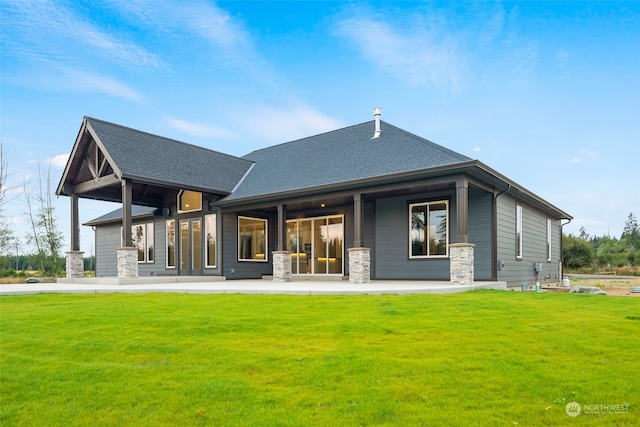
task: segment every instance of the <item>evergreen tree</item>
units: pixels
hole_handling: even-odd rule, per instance
[[[623,246],[623,250],[628,254],[628,260],[631,265],[637,265],[640,260],[638,253],[640,250],[640,228],[637,221],[632,212],[631,212],[628,217],[623,230],[620,240]]]

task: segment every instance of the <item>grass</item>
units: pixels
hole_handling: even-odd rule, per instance
[[[484,291],[456,295],[354,296],[195,295],[179,294],[40,295],[0,297],[0,425],[92,425],[111,426],[213,425],[297,426],[312,425],[490,425],[637,425],[639,397],[640,307],[637,299],[587,295]],[[631,404],[622,414],[598,413],[571,418],[565,414],[566,403],[573,401],[586,405]]]

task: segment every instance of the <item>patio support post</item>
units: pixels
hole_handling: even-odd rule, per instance
[[[464,177],[456,179],[456,243],[449,244],[450,276],[450,283],[453,285],[472,285],[474,281],[474,251],[475,245],[468,242],[468,179]]]
[[[468,243],[468,180],[465,178],[459,178],[456,182],[456,227],[457,231],[456,236],[456,243]]]
[[[71,244],[70,251],[65,253],[65,269],[67,278],[82,278],[84,275],[84,265],[83,256],[84,252],[80,251],[79,236],[80,232],[79,227],[79,218],[78,195],[74,193],[70,195],[71,205]]]
[[[277,251],[286,251],[286,205],[280,203],[277,207]]]
[[[363,247],[362,233],[363,211],[363,201],[362,194],[356,193],[354,196],[354,247],[348,249],[349,265],[349,279],[350,283],[359,284],[370,282],[370,248]]]
[[[132,181],[128,179],[121,180],[122,190],[122,247],[117,248],[117,262],[118,278],[130,279],[138,277],[138,250],[133,245],[131,229],[132,225]]]
[[[71,251],[80,251],[79,238],[79,216],[78,195],[74,193],[70,195],[71,205]]]
[[[354,194],[354,247],[363,247],[362,236],[363,207],[362,196],[360,193]]]
[[[124,179],[121,181],[122,189],[122,247],[132,247],[133,245],[131,232],[132,222],[132,185],[131,180]]]
[[[292,273],[292,262],[290,252],[286,250],[286,205],[280,203],[277,207],[277,250],[272,252],[273,268],[273,282],[290,282]]]

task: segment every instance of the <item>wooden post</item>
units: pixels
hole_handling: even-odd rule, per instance
[[[354,195],[354,247],[358,248],[363,246],[362,233],[363,209],[363,205],[362,194],[358,193]]]
[[[277,219],[277,251],[287,251],[286,244],[286,205],[280,203],[277,207],[278,216]]]
[[[71,203],[71,251],[80,251],[80,243],[79,233],[80,235],[79,219],[78,194],[72,193],[70,197]]]
[[[131,228],[132,226],[132,182],[128,179],[124,179],[121,181],[122,189],[122,243],[122,247],[133,247]]]
[[[456,227],[457,232],[456,235],[456,243],[468,243],[468,180],[465,178],[459,178],[456,182],[456,211],[457,215],[456,222],[457,226]]]

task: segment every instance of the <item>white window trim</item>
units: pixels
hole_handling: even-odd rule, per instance
[[[194,193],[198,193],[198,192],[193,191],[189,190],[180,190],[178,194],[176,199],[177,205],[177,212],[180,214],[184,213],[197,212],[202,211],[203,201],[202,197],[202,193],[199,193],[200,195],[200,207],[195,209],[187,210],[182,210],[180,209],[181,203],[181,198],[184,191],[190,191]]]
[[[441,259],[449,257],[449,240],[450,228],[449,205],[449,200],[438,200],[427,202],[413,203],[409,205],[408,214],[408,230],[409,234],[408,245],[408,249],[409,259]],[[446,208],[446,245],[446,254],[442,255],[413,255],[412,252],[412,210],[414,206],[428,206],[436,204],[445,204]]]
[[[165,268],[174,270],[176,269],[177,261],[176,232],[177,232],[176,225],[176,219],[170,219],[165,221],[165,227]],[[173,222],[174,238],[173,244],[174,252],[174,265],[172,266],[168,265],[169,259],[169,228],[168,224]]]
[[[264,263],[268,262],[268,246],[269,242],[268,235],[268,220],[263,218],[250,217],[246,216],[238,216],[237,245],[237,257],[239,262],[259,262]],[[263,221],[265,228],[265,250],[264,259],[250,259],[240,258],[240,219],[245,219],[257,221]]]
[[[138,261],[138,264],[154,264],[156,256],[155,237],[155,227],[153,222],[146,222],[144,223],[140,223],[132,224],[132,228],[131,232],[133,235],[133,228],[142,225],[144,228],[144,260]],[[154,259],[150,261],[148,259],[148,245],[149,241],[148,224],[152,225],[154,229],[154,233],[152,233],[152,237],[151,242],[153,243],[154,251]],[[122,239],[122,231],[123,227],[120,227],[120,245],[121,247],[125,244]]]
[[[204,269],[216,269],[218,262],[218,250],[219,246],[218,243],[217,222],[218,220],[216,212],[212,214],[208,214],[204,216],[204,252]],[[213,216],[215,221],[214,222],[215,244],[216,254],[213,266],[208,264],[209,254],[209,247],[207,239],[208,231],[207,224],[207,218]]]
[[[516,205],[516,228],[515,233],[516,231],[516,240],[519,233],[520,237],[518,243],[518,247],[516,247],[516,259],[520,260],[523,259],[523,209],[521,205]]]

